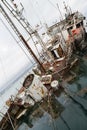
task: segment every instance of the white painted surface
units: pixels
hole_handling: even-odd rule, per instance
[[[29,94],[34,98],[36,102],[41,100],[41,99],[47,95],[47,89],[41,82],[38,77],[38,76],[35,75],[34,79],[31,85],[28,90]]]

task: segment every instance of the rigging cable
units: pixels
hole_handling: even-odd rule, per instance
[[[33,10],[37,17],[40,22],[41,26],[42,24],[41,19],[40,18],[34,7],[34,6],[31,0],[30,1],[31,5],[33,8]]]
[[[63,17],[60,9],[58,4],[57,2],[57,7],[50,1],[52,0],[48,0],[48,1],[54,8],[58,10],[63,21]]]
[[[29,61],[30,60],[31,63],[33,64],[32,60],[31,60],[25,51],[19,43],[18,45],[19,41],[16,40],[16,39],[10,30],[1,18],[0,19],[0,20],[5,27],[13,38],[16,42],[17,44],[22,50],[27,57]]]
[[[37,0],[36,0],[36,4],[39,12],[41,13],[42,11],[39,4],[38,4]],[[43,22],[46,23],[46,21],[45,17],[41,14],[42,16]]]
[[[48,0],[49,3],[56,9],[58,8],[55,6],[56,5],[52,3],[51,0]]]
[[[23,25],[22,21],[19,20],[23,20],[24,23],[26,24],[23,19],[20,19],[20,16],[17,13],[12,7],[6,0],[3,1],[3,3],[6,7],[9,10],[16,19],[22,26],[27,32],[28,33],[34,44],[35,45],[35,43],[32,34],[29,32],[29,30],[27,30],[27,26],[29,26],[32,29],[32,26],[29,24],[28,20],[27,23],[28,25],[26,26],[26,27]],[[20,3],[22,5],[24,13],[26,13],[25,10],[22,4]],[[40,55],[39,52],[37,51],[38,55],[40,57]],[[18,17],[16,17],[16,14],[17,14]],[[31,3],[33,8],[33,4]],[[35,46],[36,49],[37,50],[37,47]],[[34,12],[36,12],[35,10]],[[33,32],[33,30],[31,30]],[[27,40],[27,41],[29,41]],[[16,14],[15,13],[16,13]],[[19,17],[19,18],[18,17]],[[27,20],[27,19],[26,19]]]
[[[7,114],[10,122],[13,129],[14,130],[15,130],[15,127],[13,123],[9,113],[7,109]]]
[[[6,74],[3,63],[1,57],[0,58],[0,62],[2,66],[3,74],[4,72],[5,79],[7,82],[7,78]]]
[[[1,65],[4,75],[6,82],[7,80],[6,72],[5,71],[3,62],[1,57],[0,56],[0,61]]]
[[[15,128],[11,118],[9,112],[8,114],[8,109],[6,105],[6,103],[4,107],[3,105],[3,109],[6,108],[7,110],[7,112],[6,112],[9,120],[13,129],[14,130],[15,130]],[[2,99],[3,103],[4,101],[2,95],[0,95]],[[1,111],[0,113],[4,116],[4,115]],[[7,120],[7,117],[4,118]],[[3,129],[3,124],[2,127],[1,129]]]
[[[57,7],[50,1],[52,0],[48,0],[48,1],[54,8],[58,10],[63,21],[63,17],[60,9],[58,4],[57,2]]]
[[[35,45],[35,43],[33,39],[33,36],[32,35],[34,33],[35,37],[38,39],[39,38],[39,43],[40,43],[40,45],[41,45],[42,49],[44,48],[44,50],[46,50],[46,48],[44,47],[44,44],[43,41],[40,39],[40,37],[38,33],[35,33],[35,30],[32,29],[32,27],[29,27],[31,26],[28,21],[27,21],[27,26],[25,27],[22,22],[24,22],[24,24],[26,25],[26,22],[25,23],[23,19],[20,19],[20,16],[17,13],[6,0],[3,1],[3,3],[6,7],[27,32],[30,35],[30,37],[34,43],[34,45]],[[38,53],[38,56],[40,57],[40,53]],[[28,31],[31,30],[32,34]],[[16,17],[16,14],[17,14],[18,17]],[[36,46],[35,46],[36,50],[37,50]],[[21,21],[21,20],[23,20]],[[32,6],[33,6],[33,5]],[[16,13],[16,14],[15,13]],[[25,18],[24,18],[25,19]],[[26,19],[27,20],[27,19]]]

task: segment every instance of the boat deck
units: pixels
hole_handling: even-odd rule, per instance
[[[73,72],[77,74],[76,75],[75,79],[72,80],[68,82],[66,82],[68,78],[69,75],[66,76],[66,81],[62,82],[64,89],[63,88],[59,94],[59,91],[53,92],[53,99],[48,98],[44,103],[40,104],[40,105],[36,111],[31,114],[30,119],[30,123],[32,123],[32,128],[29,128],[29,122],[27,125],[25,122],[17,129],[20,130],[26,130],[24,129],[31,130],[52,130],[87,130],[87,56],[86,56],[81,59],[80,60],[79,64],[73,68]],[[50,107],[49,105],[50,102]]]

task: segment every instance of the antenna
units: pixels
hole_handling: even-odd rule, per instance
[[[61,18],[62,21],[63,19],[63,17],[61,11],[59,7],[59,4],[57,2],[57,7],[59,11]]]
[[[40,6],[37,0],[36,3],[39,13],[40,12],[42,12],[40,8]],[[42,18],[44,22],[45,23],[46,23],[46,19],[44,17],[42,13],[41,14]]]
[[[66,5],[65,1],[63,1],[64,7],[65,11],[66,9],[66,15],[65,13],[66,17],[72,14],[72,12],[71,8],[67,5]]]
[[[63,0],[64,8],[66,11],[67,12],[68,11],[68,7],[65,2],[65,0],[64,2]]]

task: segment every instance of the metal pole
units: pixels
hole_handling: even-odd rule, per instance
[[[20,35],[20,37],[23,41],[28,50],[31,51],[32,54],[35,59],[40,66],[45,73],[45,70],[42,64],[38,59],[32,50],[29,46],[28,44],[22,35]]]
[[[35,60],[40,66],[43,71],[44,73],[45,71],[45,70],[43,66],[39,60],[34,53],[28,44],[25,39],[22,35],[14,24],[13,22],[8,15],[0,3],[0,9],[2,14],[5,18],[11,27],[14,31],[18,37],[22,42],[28,50],[28,51]]]
[[[12,126],[13,130],[15,130],[15,128],[12,121],[8,112],[7,110],[7,114],[9,119]]]

